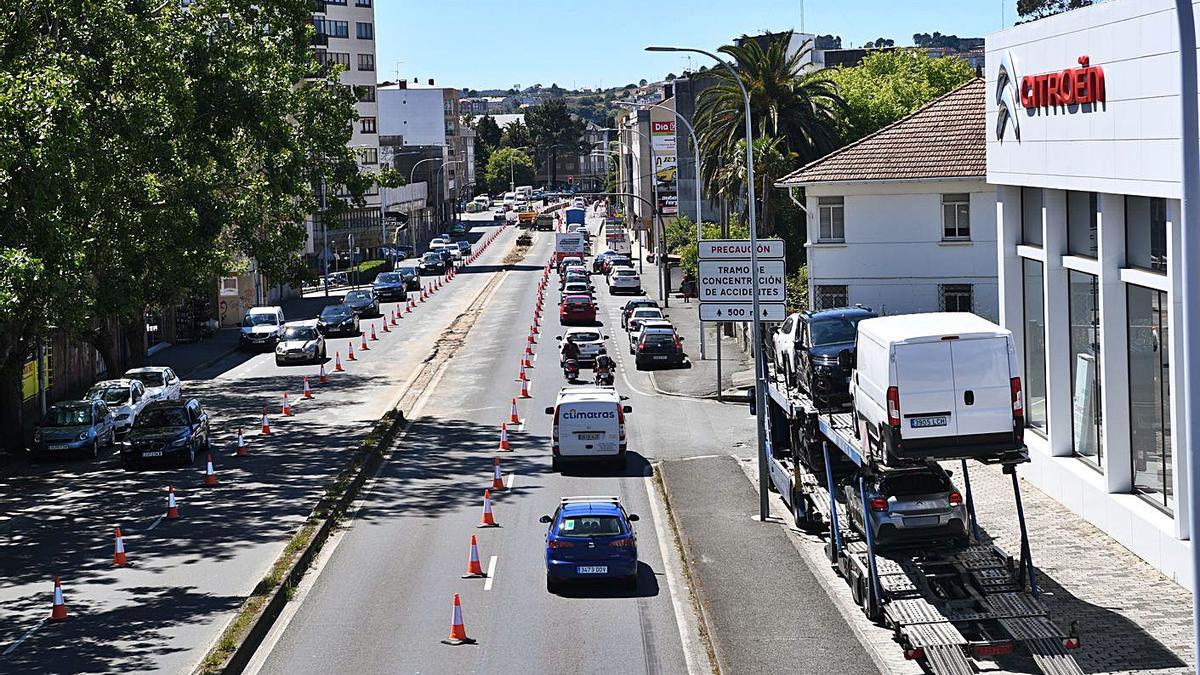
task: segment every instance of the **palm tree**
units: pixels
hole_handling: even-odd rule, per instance
[[[791,32],[771,36],[762,42],[745,37],[741,46],[727,45],[717,50],[732,58],[732,66],[750,95],[752,126],[756,137],[781,138],[780,152],[804,164],[823,156],[840,145],[839,122],[846,115],[846,104],[823,69],[806,74],[806,61],[813,48],[810,40],[796,54],[788,55]],[[744,104],[740,89],[733,75],[723,68],[713,68],[708,72],[719,81],[700,93],[696,115],[696,125],[703,157],[731,159],[729,152],[744,136]],[[718,189],[716,178],[718,171],[715,161],[704,163],[702,177],[706,188],[714,192]]]
[[[757,193],[759,201],[758,212],[761,236],[768,236],[774,233],[772,203],[771,196],[775,182],[792,171],[796,166],[795,156],[782,148],[782,137],[759,137],[754,140],[754,162]],[[745,153],[745,142],[743,138],[733,146],[726,163],[719,167],[714,178],[717,195],[730,201],[735,201],[744,193],[746,176]]]

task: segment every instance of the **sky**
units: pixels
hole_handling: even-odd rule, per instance
[[[884,37],[896,40],[896,45],[911,45],[913,33],[939,33],[978,38],[1014,22],[1016,0],[622,0],[587,2],[581,0],[375,0],[378,78],[434,79],[438,85],[477,89],[556,84],[565,88],[621,86],[644,78],[653,81],[686,69],[690,63],[682,54],[644,53],[643,47],[651,44],[698,47],[711,51],[739,35],[800,28],[800,8],[803,1],[805,32],[840,35],[845,47]]]

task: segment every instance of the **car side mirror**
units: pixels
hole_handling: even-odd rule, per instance
[[[640,520],[638,515],[636,514],[629,514],[627,518],[630,522],[636,522]]]
[[[548,524],[552,522],[552,517],[548,515],[544,515],[539,518],[539,522],[544,524]]]
[[[681,342],[685,341],[685,337],[681,336],[677,336],[677,339]]]
[[[628,405],[624,405],[622,408],[623,412],[627,414],[632,413],[632,406]]]
[[[545,414],[551,415],[555,413],[553,407],[546,407],[545,410]]]
[[[563,336],[556,336],[556,338],[554,338],[558,341],[562,341],[563,340]]]
[[[777,334],[779,331],[779,326],[771,326],[769,331],[773,334]]]
[[[855,365],[855,356],[849,349],[845,349],[838,353],[837,361],[840,369],[852,369]]]
[[[953,470],[951,470],[947,469],[946,472],[947,476],[952,477],[953,477],[954,473]]]
[[[604,340],[610,339],[610,336],[606,334],[602,336]]]

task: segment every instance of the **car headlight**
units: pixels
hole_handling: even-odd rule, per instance
[[[277,344],[275,349],[276,353],[283,353],[285,350],[284,346],[282,342],[277,343]]]
[[[42,433],[39,429],[39,431],[35,431],[35,433],[33,439],[35,443],[40,443],[42,440]]]
[[[89,436],[89,432],[86,431],[79,433],[78,440],[86,440]]]
[[[181,447],[186,444],[190,439],[189,437],[185,436],[171,442],[169,447]]]

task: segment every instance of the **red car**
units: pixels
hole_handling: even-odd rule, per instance
[[[586,295],[566,295],[562,300],[560,307],[560,323],[564,325],[573,324],[581,324],[590,325],[596,322],[596,306],[591,298]]]

